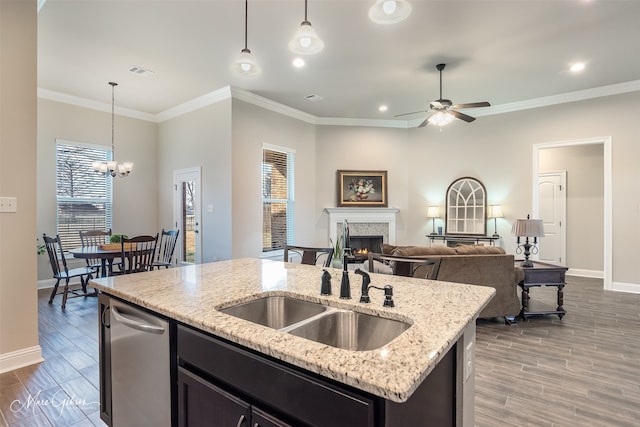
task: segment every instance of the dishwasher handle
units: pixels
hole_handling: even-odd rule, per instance
[[[162,334],[165,332],[165,328],[161,326],[154,325],[146,323],[143,319],[135,318],[130,315],[126,316],[118,310],[118,308],[114,306],[111,306],[111,310],[116,320],[124,325],[137,330],[144,332],[158,334]]]

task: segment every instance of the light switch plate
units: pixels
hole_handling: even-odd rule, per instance
[[[7,213],[16,213],[17,211],[17,197],[0,197],[0,212]]]

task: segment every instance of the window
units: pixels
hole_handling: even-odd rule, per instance
[[[263,146],[262,176],[263,223],[262,240],[263,252],[281,249],[287,244],[293,244],[294,238],[294,152],[290,150],[281,148]]]
[[[57,232],[60,236],[64,251],[81,245],[79,231],[96,229],[107,230],[112,228],[112,177],[106,178],[92,169],[92,162],[97,161],[111,161],[112,151],[102,148],[68,141],[56,140],[56,184],[57,206]]]

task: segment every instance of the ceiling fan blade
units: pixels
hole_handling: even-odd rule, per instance
[[[448,112],[454,116],[466,122],[471,122],[475,120],[475,118],[460,112],[453,110],[449,110]]]
[[[476,102],[474,103],[469,103],[453,105],[452,108],[459,109],[472,108],[487,107],[491,106],[489,102]]]
[[[428,111],[429,110],[419,110],[421,111],[416,111],[412,112],[404,113],[392,116],[395,117],[399,117],[403,116],[408,115],[419,113],[424,113]]]
[[[430,117],[426,117],[423,122],[422,121],[418,127],[419,128],[425,127],[428,123],[428,118]]]

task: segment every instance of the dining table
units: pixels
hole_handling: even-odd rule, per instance
[[[111,276],[113,273],[113,267],[114,259],[122,257],[122,249],[118,246],[116,249],[115,245],[108,245],[111,247],[91,246],[85,246],[72,249],[68,251],[73,255],[74,258],[87,259],[100,259],[101,263],[101,277]]]

